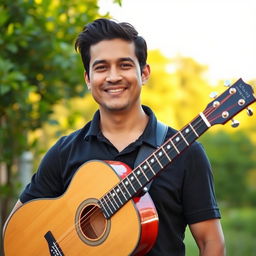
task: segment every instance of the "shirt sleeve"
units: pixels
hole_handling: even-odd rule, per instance
[[[183,193],[184,213],[188,224],[192,224],[209,219],[221,217],[218,206],[216,200],[214,188],[214,184],[212,172],[210,163],[206,154],[201,144],[196,142],[190,148],[186,158],[186,164],[185,162],[186,170],[184,180]]]
[[[62,139],[60,139],[46,154],[42,160],[36,173],[32,177],[31,182],[27,185],[23,191],[20,196],[20,202],[24,203],[33,199],[40,198],[51,198],[60,196],[63,192],[63,184],[61,174],[61,168],[59,152],[59,148]]]

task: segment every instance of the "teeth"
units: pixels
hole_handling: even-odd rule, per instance
[[[125,89],[120,88],[122,89],[109,89],[108,92],[110,93],[114,93],[123,91]]]

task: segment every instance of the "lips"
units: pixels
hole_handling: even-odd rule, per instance
[[[109,89],[105,89],[104,91],[110,94],[117,94],[121,93],[127,89],[125,88],[107,88]]]

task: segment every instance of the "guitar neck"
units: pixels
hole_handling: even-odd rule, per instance
[[[104,214],[106,218],[109,218],[116,212],[128,201],[136,195],[145,186],[156,176],[170,163],[187,148],[208,129],[211,125],[203,113],[201,113],[191,122],[169,139],[161,146],[156,150],[146,159],[139,165],[119,183],[114,187],[100,199],[100,204],[102,208]]]
[[[249,111],[249,115],[252,115],[252,111],[247,108],[250,104],[256,101],[256,96],[252,86],[243,82],[244,80],[240,79],[230,87],[222,94],[207,105],[206,109],[182,129],[169,139],[137,167],[101,198],[99,202],[105,217],[109,218],[125,204],[129,200],[133,197],[158,174],[162,170],[188,147],[208,129],[213,125],[218,124],[224,124],[245,108]]]

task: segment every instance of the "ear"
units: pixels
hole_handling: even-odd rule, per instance
[[[147,64],[146,64],[142,71],[142,77],[141,75],[142,79],[142,83],[145,84],[148,80],[150,76],[150,71],[151,73],[150,66]]]
[[[91,90],[90,79],[88,74],[85,70],[84,75],[84,77],[88,90]]]

